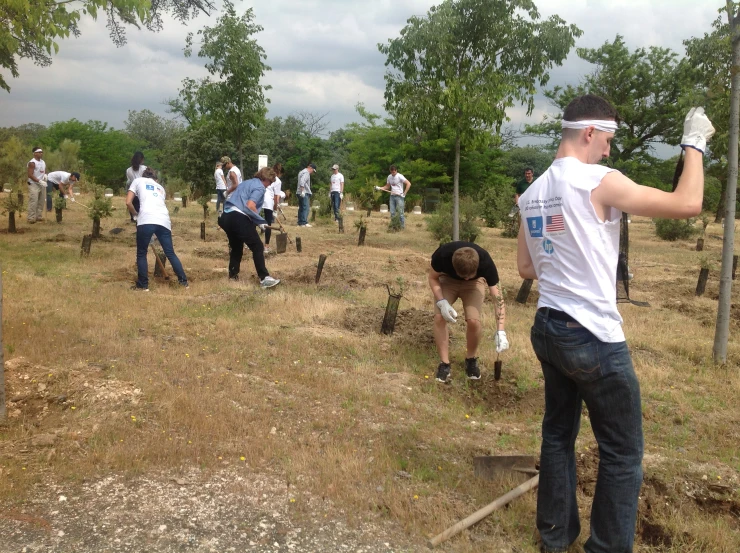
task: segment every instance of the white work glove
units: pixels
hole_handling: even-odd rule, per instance
[[[68,195],[64,195],[64,199],[70,199],[70,196]]]
[[[258,227],[263,231],[265,231],[267,229],[268,225],[266,224],[259,224]]]
[[[403,198],[405,198],[406,193],[405,195],[405,193],[401,193],[400,196]]]
[[[44,179],[43,178],[38,181],[38,183],[39,185],[45,188],[48,186],[48,182]]]
[[[343,200],[343,193],[340,192],[340,200]]]
[[[133,218],[134,222],[137,222],[138,220],[138,215],[134,215]]]
[[[496,332],[495,338],[496,352],[500,353],[508,349],[509,349],[509,344],[505,330],[501,330]]]
[[[305,192],[306,191],[302,190],[298,192],[298,196],[302,198],[305,196]]]
[[[69,196],[70,201],[72,202],[76,202],[76,198],[75,200],[74,196]]]
[[[374,190],[377,191],[383,190],[382,189],[382,187],[376,186],[374,186]]]
[[[447,322],[452,323],[456,323],[457,312],[453,309],[449,302],[445,299],[442,299],[438,301],[437,300],[436,304],[440,311],[442,316]]]
[[[714,134],[715,130],[710,121],[705,114],[703,107],[695,107],[689,111],[684,121],[684,133],[680,143],[682,147],[691,147],[705,154],[707,143]]]

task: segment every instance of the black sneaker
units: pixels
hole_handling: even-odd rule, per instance
[[[476,380],[480,379],[480,370],[478,366],[477,358],[465,358],[465,368],[468,379],[472,380]]]
[[[451,367],[449,363],[445,363],[441,362],[438,367],[436,374],[436,380],[443,383],[447,382],[449,378],[451,370]]]

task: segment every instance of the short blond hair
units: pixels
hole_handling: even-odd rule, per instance
[[[461,247],[452,255],[452,265],[458,275],[462,278],[472,278],[477,274],[479,263],[479,254],[474,248],[468,247]]]
[[[253,175],[260,180],[268,180],[271,182],[275,182],[276,176],[274,169],[270,167],[263,167]]]

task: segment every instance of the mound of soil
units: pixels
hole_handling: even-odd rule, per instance
[[[224,247],[203,247],[197,248],[192,253],[198,257],[214,259],[220,259],[226,261],[229,259],[228,249]]]
[[[422,345],[434,344],[433,329],[433,313],[412,308],[398,311],[393,336],[396,339],[410,343]],[[351,308],[346,310],[340,321],[341,327],[357,334],[364,334],[379,333],[381,328],[385,312],[385,308],[363,308],[361,312]]]
[[[343,289],[364,289],[375,285],[375,283],[364,275],[361,269],[353,265],[341,262],[328,258],[326,261],[321,274],[320,285]],[[314,264],[301,267],[292,273],[285,273],[283,278],[286,283],[311,284],[315,284],[315,280],[317,269],[317,265]]]

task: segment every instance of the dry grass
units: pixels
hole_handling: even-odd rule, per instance
[[[387,234],[387,215],[372,214],[365,248],[357,248],[353,214],[347,214],[343,236],[330,223],[299,230],[294,225],[295,210],[289,210],[291,238],[300,231],[304,250],[268,258],[268,269],[285,282],[272,291],[259,291],[249,256],[244,257],[241,284],[226,282],[226,241],[210,215],[206,244],[200,240],[200,205],[173,214],[175,247],[192,282],[188,292],[163,281],[152,281],[149,295],[128,291],[135,277],[134,227],[125,223],[121,200],[116,197],[117,217],[103,221],[104,240],[94,243],[89,259],[79,259],[79,242],[91,225],[80,207],[66,211],[64,223],[20,224],[24,234],[2,236],[5,347],[10,417],[0,429],[0,502],[21,505],[32,496],[34,483],[71,480],[112,473],[129,474],[246,465],[250,471],[278,471],[295,490],[316,493],[339,503],[359,520],[372,511],[398,523],[421,548],[426,539],[505,492],[512,482],[481,483],[472,476],[472,456],[490,453],[538,453],[543,384],[528,338],[535,305],[512,302],[520,283],[515,266],[515,241],[502,239],[498,230],[486,229],[480,240],[497,262],[509,303],[507,328],[513,347],[504,357],[504,378],[493,382],[493,305],[487,302],[481,358],[485,379],[473,385],[463,381],[464,325],[453,328],[453,385],[440,387],[432,379],[437,360],[430,336],[432,311],[425,272],[434,245],[420,218],[409,214],[405,233]],[[649,220],[635,219],[631,227],[632,297],[651,302],[651,309],[621,306],[643,393],[646,441],[646,475],[636,549],[640,551],[740,551],[740,497],[738,493],[740,418],[736,397],[740,388],[739,312],[735,310],[728,367],[713,368],[711,358],[718,272],[713,272],[705,298],[693,297],[700,257],[689,242],[667,243],[656,240]],[[449,551],[507,550],[534,551],[534,494],[529,494],[444,546]],[[582,514],[586,520],[596,467],[595,442],[585,419],[579,442]],[[396,286],[398,276],[404,278],[403,312],[393,338],[378,334],[387,295],[385,284]],[[705,255],[719,257],[721,228],[709,226]],[[318,254],[329,254],[320,285],[312,283]],[[39,436],[51,436],[52,445],[38,446]],[[116,224],[125,230],[116,236],[106,232]]]

